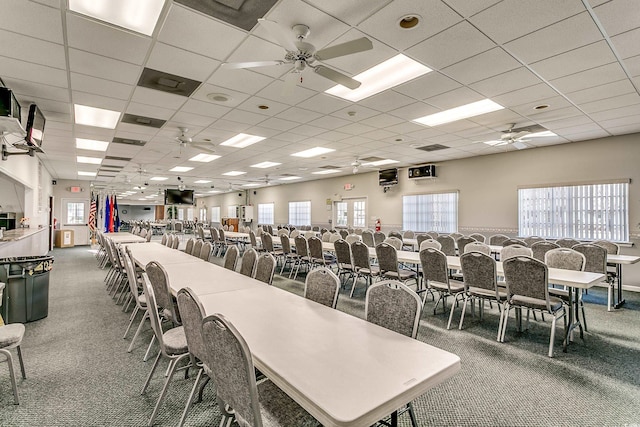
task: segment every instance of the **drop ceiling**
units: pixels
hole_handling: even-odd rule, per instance
[[[154,187],[178,186],[178,175],[188,187],[205,192],[212,185],[222,188],[254,182],[286,183],[278,178],[297,176],[303,181],[323,177],[314,173],[330,166],[341,171],[330,176],[353,173],[352,161],[370,157],[396,160],[399,167],[503,152],[513,147],[485,145],[482,141],[495,140],[510,127],[542,126],[558,136],[530,140],[528,148],[640,132],[640,14],[635,0],[481,0],[470,2],[466,0],[279,0],[263,13],[255,1],[218,1],[212,10],[197,10],[187,7],[194,2],[167,0],[152,36],[143,36],[67,10],[66,0],[4,1],[0,5],[0,76],[24,107],[36,102],[47,118],[42,161],[55,179],[89,179],[101,188],[124,190],[158,176],[170,178],[166,181],[148,182]],[[283,59],[285,52],[255,19],[263,17],[288,27],[301,23],[312,29],[307,40],[319,49],[365,36],[373,42],[372,50],[329,60],[323,63],[351,77],[400,53],[431,68],[432,72],[355,103],[323,93],[334,84],[307,69],[291,94],[283,93],[286,66],[231,70],[220,67],[225,62]],[[501,104],[506,109],[430,128],[411,121],[416,118],[487,98]],[[113,130],[74,124],[73,103],[121,112],[117,127]],[[264,140],[242,149],[218,145],[239,133],[262,136]],[[75,138],[111,141],[105,153],[75,149]],[[302,159],[291,154],[319,146],[336,150],[317,158]],[[222,157],[204,164],[187,160],[202,152],[200,145]],[[420,15],[419,25],[407,31],[397,24],[406,15]],[[76,156],[103,156],[103,166],[76,164]],[[181,127],[194,143],[180,147]],[[266,169],[249,167],[262,161],[280,164]],[[97,171],[97,178],[78,177],[77,171]],[[168,172],[175,166],[194,167],[186,173]],[[247,172],[234,178],[222,174],[230,171]],[[177,90],[182,83],[191,85],[187,91]],[[155,76],[155,84],[148,84],[148,76]],[[211,180],[205,184],[193,184],[197,180]]]

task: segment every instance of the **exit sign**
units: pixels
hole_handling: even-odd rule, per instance
[[[352,190],[355,186],[352,184],[344,184],[344,190],[348,190],[346,191]]]
[[[82,192],[82,188],[78,186],[74,186],[70,187],[70,192],[74,193],[78,193]]]

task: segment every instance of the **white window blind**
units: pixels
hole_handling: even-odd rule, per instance
[[[227,214],[228,218],[236,218],[237,216],[237,206],[235,205],[231,205],[233,206],[228,206],[228,212]]]
[[[353,226],[362,228],[366,226],[366,205],[365,201],[355,201],[353,204]]]
[[[194,218],[194,209],[192,208],[188,208],[187,211],[187,220],[192,221]]]
[[[311,201],[302,201],[300,202],[289,202],[289,224],[297,226],[306,225],[311,225]]]
[[[347,222],[348,218],[347,217],[348,213],[347,206],[347,202],[336,202],[336,226],[347,226]]]
[[[403,196],[403,229],[417,231],[435,231],[445,233],[457,232],[458,202],[458,192],[452,193],[441,193]]]
[[[184,216],[184,209],[180,208],[178,210],[178,220],[183,221],[185,219]]]
[[[207,209],[205,208],[200,208],[199,213],[199,221],[202,222],[206,222],[207,220]]]
[[[214,222],[219,222],[221,221],[220,208],[219,206],[214,206],[216,207],[211,207],[210,210],[211,221]]]
[[[524,236],[535,235],[548,238],[558,238],[567,237],[583,240],[600,239],[618,241],[629,241],[628,183],[608,183],[604,184],[574,185],[568,186],[518,189],[519,205],[519,235]]]
[[[274,203],[267,203],[265,204],[258,204],[258,224],[265,224],[274,225]]]

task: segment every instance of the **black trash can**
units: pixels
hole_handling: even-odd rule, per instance
[[[25,323],[48,317],[49,276],[53,265],[53,256],[26,256],[20,257],[0,258],[0,281],[6,284],[3,296],[2,315],[6,323]]]

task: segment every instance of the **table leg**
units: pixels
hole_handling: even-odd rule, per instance
[[[573,329],[579,328],[580,334],[580,338],[584,340],[583,328],[578,317],[579,309],[579,294],[578,296],[579,289],[568,287],[568,297],[569,319],[567,328],[566,332],[565,341],[563,344],[563,352],[567,352],[567,346],[570,341]]]
[[[397,427],[398,425],[398,413],[399,412],[395,411],[391,414],[391,418],[390,423],[392,427]]]
[[[623,299],[622,288],[622,264],[616,264],[617,286],[618,287],[617,298],[618,302],[614,304],[614,308],[617,309],[621,308],[625,303],[625,300]],[[615,300],[615,295],[614,297],[614,302]]]

